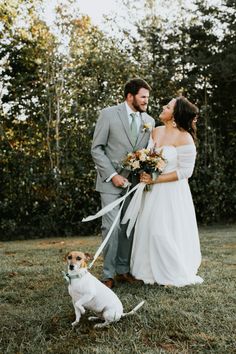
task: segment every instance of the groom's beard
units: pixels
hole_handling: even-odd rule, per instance
[[[139,104],[135,98],[134,96],[133,101],[133,103],[132,104],[135,109],[139,112],[142,113],[142,112],[146,112],[147,108],[147,104]]]

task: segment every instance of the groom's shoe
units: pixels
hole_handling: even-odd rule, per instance
[[[115,286],[114,280],[111,278],[107,278],[109,279],[101,280],[101,281],[104,285],[111,289]]]
[[[144,283],[140,280],[136,279],[133,275],[129,273],[124,273],[126,274],[117,274],[116,276],[116,280],[119,282],[127,282],[131,284],[138,283]]]

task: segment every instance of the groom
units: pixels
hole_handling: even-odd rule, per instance
[[[129,180],[134,186],[137,182],[132,174],[128,176],[120,166],[120,163],[127,153],[147,147],[152,127],[154,127],[154,119],[146,113],[150,90],[150,86],[143,80],[139,78],[134,78],[126,83],[124,89],[125,102],[102,110],[96,125],[92,144],[91,153],[96,166],[97,172],[96,190],[100,192],[102,208],[121,197],[125,192],[125,185]],[[127,240],[126,233],[126,225],[117,223],[103,252],[104,261],[103,270],[103,283],[111,289],[114,285],[114,277],[118,281],[133,283],[135,279],[129,272],[129,267],[132,243],[132,234]],[[104,240],[119,210],[119,205],[102,217],[102,234]],[[123,208],[124,213],[130,199],[129,196]]]

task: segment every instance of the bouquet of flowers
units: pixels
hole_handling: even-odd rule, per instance
[[[153,177],[151,178],[155,178],[160,174],[161,174],[166,164],[166,161],[162,154],[163,150],[158,151],[154,148],[155,149],[145,149],[146,148],[143,149],[128,153],[125,157],[122,162],[122,166],[123,168],[131,171],[137,174],[140,173],[145,172],[151,175]],[[151,186],[146,186],[149,187]]]

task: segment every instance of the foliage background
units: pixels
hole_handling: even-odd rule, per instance
[[[71,11],[73,0],[64,1],[57,9],[56,31],[52,31],[41,19],[37,10],[42,1],[9,0],[0,2],[0,70],[1,74],[0,89],[0,173],[1,177],[0,196],[0,234],[2,239],[27,238],[62,235],[89,234],[99,232],[98,222],[82,224],[83,217],[96,212],[100,207],[100,197],[94,190],[95,172],[90,153],[91,140],[99,111],[105,107],[123,101],[123,85],[130,77],[140,76],[147,80],[153,88],[148,112],[156,119],[157,126],[160,109],[166,99],[183,93],[199,106],[201,115],[198,124],[198,156],[194,175],[190,182],[199,223],[231,222],[235,214],[235,159],[236,75],[236,3],[232,0],[223,0],[221,7],[211,6],[205,1],[193,1],[195,8],[189,12],[180,3],[175,18],[170,21],[156,14],[153,0],[145,1],[143,18],[132,22],[136,32],[135,36],[119,27],[115,17],[106,20],[120,31],[120,36],[116,37],[106,34],[91,23],[89,17],[81,16],[79,9]],[[136,13],[134,2],[126,0],[127,13]]]

